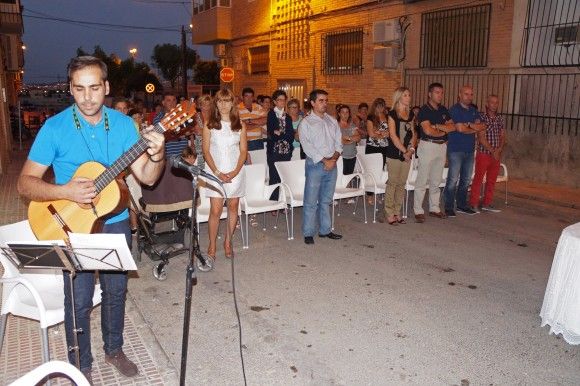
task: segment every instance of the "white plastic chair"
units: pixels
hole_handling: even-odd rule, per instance
[[[35,385],[47,378],[49,375],[56,374],[62,374],[69,378],[76,386],[89,386],[90,384],[81,371],[71,364],[61,361],[50,361],[42,364],[16,380],[9,386],[26,386]]]
[[[338,216],[340,216],[340,200],[347,198],[358,198],[353,211],[353,215],[355,215],[357,209],[359,197],[363,197],[364,222],[367,223],[366,202],[364,198],[365,194],[365,183],[364,176],[359,173],[355,173],[348,175],[343,175],[343,160],[341,156],[337,161],[337,176],[334,195],[333,196],[333,200],[338,200],[339,206],[339,211]],[[349,183],[356,178],[360,178],[360,183],[358,187],[349,187]],[[332,209],[332,222],[331,229],[334,230],[335,209],[334,202],[333,202]]]
[[[39,321],[41,331],[43,363],[50,361],[48,334],[48,328],[64,321],[64,284],[62,271],[57,269],[39,270],[30,269],[25,272],[20,272],[7,256],[0,250],[0,261],[4,268],[4,274],[0,281],[3,287],[2,294],[2,305],[0,317],[0,352],[1,352],[8,314]],[[0,227],[0,244],[5,245],[6,242],[16,242],[37,241],[27,220]],[[101,300],[101,292],[100,285],[96,283],[93,299],[93,305],[99,304]]]
[[[256,150],[248,151],[251,161],[252,164],[262,164],[267,165],[267,156],[266,149],[259,149],[261,150]]]
[[[205,180],[199,177],[198,182],[198,194],[200,203],[197,207],[196,214],[196,218],[198,233],[198,243],[199,241],[199,235],[200,223],[208,222],[210,213],[211,206],[209,197],[206,197],[206,192],[209,188],[206,185],[213,184],[212,186],[218,185],[214,182],[209,183]],[[241,204],[238,208],[238,218],[240,225],[240,229],[242,241],[242,244],[245,245],[245,237],[242,225],[241,210]],[[224,206],[220,216],[220,220],[226,218],[227,218],[227,208],[228,207]],[[191,217],[191,208],[189,213]]]
[[[266,175],[265,182],[269,181],[269,170],[267,166],[267,152],[266,148],[264,147],[263,149],[257,150],[248,151],[252,165],[259,164],[261,164],[266,165]],[[266,146],[266,143],[264,143],[264,146]]]
[[[410,191],[414,191],[418,172],[418,164],[417,159],[414,154],[413,155],[410,161],[411,163],[410,167],[405,186],[405,199],[403,205],[403,217],[404,219],[408,218],[409,199]]]
[[[505,184],[505,203],[507,206],[508,202],[508,181],[509,179],[507,166],[503,163],[500,163],[500,168],[502,171],[502,173],[498,174],[497,179],[496,177],[496,182],[504,182]]]
[[[300,160],[300,147],[297,147],[293,149],[291,160]]]
[[[263,230],[266,231],[266,212],[284,210],[285,214],[288,240],[291,240],[290,230],[288,222],[288,212],[284,188],[280,184],[266,185],[265,179],[266,169],[266,165],[257,164],[245,166],[246,180],[246,194],[241,200],[241,209],[245,214],[246,242],[243,248],[246,249],[249,247],[249,225],[248,217],[253,214],[264,213],[263,223]],[[269,199],[272,193],[277,188],[279,188],[279,199],[276,201]],[[276,216],[276,223],[273,229],[277,228],[279,212]]]
[[[357,159],[360,164],[362,174],[363,174],[365,183],[364,186],[365,191],[374,194],[373,223],[376,223],[377,203],[377,195],[384,195],[386,190],[386,182],[388,178],[388,173],[382,166],[383,159],[381,153],[372,153],[370,154],[361,154],[357,155]]]
[[[284,161],[276,162],[275,165],[281,180],[281,185],[284,189],[284,193],[287,205],[290,206],[291,217],[290,224],[290,238],[294,240],[294,218],[293,209],[296,207],[302,207],[303,205],[305,181],[305,160],[292,160],[290,161]]]

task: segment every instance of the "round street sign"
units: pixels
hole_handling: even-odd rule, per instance
[[[220,74],[220,78],[222,82],[227,83],[232,82],[234,78],[234,72],[233,68],[229,67],[225,67],[221,69]]]
[[[147,83],[145,87],[145,91],[148,93],[152,93],[155,91],[155,87],[154,84],[150,83]]]

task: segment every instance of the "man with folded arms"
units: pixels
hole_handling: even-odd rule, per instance
[[[444,89],[441,83],[431,83],[428,89],[428,101],[419,111],[418,118],[421,128],[420,144],[417,151],[419,162],[414,194],[414,210],[416,222],[421,223],[425,222],[423,203],[427,183],[429,183],[429,216],[444,219],[447,215],[440,210],[440,194],[439,185],[442,180],[446,157],[448,133],[454,131],[455,127],[447,109],[441,105],[444,97]]]
[[[455,217],[455,205],[459,213],[470,215],[474,215],[479,213],[477,209],[469,206],[467,194],[473,171],[475,144],[475,133],[486,129],[486,125],[482,123],[480,114],[473,105],[473,88],[469,85],[463,85],[459,91],[459,102],[454,105],[449,109],[449,113],[455,125],[456,131],[449,134],[449,138],[447,151],[449,171],[444,192],[445,209],[448,217]]]

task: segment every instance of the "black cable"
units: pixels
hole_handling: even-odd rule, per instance
[[[180,32],[180,29],[175,28],[163,27],[148,27],[128,25],[114,24],[107,23],[91,22],[79,20],[48,16],[38,16],[23,14],[23,17],[38,19],[43,20],[65,22],[85,26],[89,25],[96,26],[115,28],[120,28],[124,30],[122,31],[129,30],[152,31],[176,32]]]
[[[232,289],[234,304],[235,311],[238,324],[239,346],[239,351],[242,369],[243,378],[245,386],[247,386],[247,382],[245,368],[243,353],[242,335],[242,331],[240,315],[237,300],[235,282],[235,266],[234,262],[235,258],[235,255],[233,247],[233,230],[231,229],[230,220],[229,222],[230,214],[229,208],[227,205],[228,199],[226,191],[222,182],[221,186],[224,194],[226,205],[227,210],[226,225],[226,232],[228,233],[230,242],[231,250],[231,267]],[[243,226],[240,221],[240,229]]]

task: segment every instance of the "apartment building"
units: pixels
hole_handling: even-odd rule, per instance
[[[234,81],[229,85],[236,92],[247,86],[254,88],[257,94],[269,94],[277,88],[285,89],[289,95],[303,99],[313,88],[322,88],[330,92],[330,103],[344,103],[354,106],[363,101],[370,104],[375,97],[384,97],[389,103],[394,88],[404,84],[412,90],[415,105],[425,103],[427,84],[436,81],[443,83],[447,89],[445,105],[456,102],[458,87],[466,83],[474,85],[477,105],[483,108],[488,94],[499,94],[512,140],[506,156],[514,176],[580,187],[580,174],[571,172],[580,166],[580,107],[580,71],[580,6],[576,0],[491,0],[485,1],[449,0],[193,0],[193,43],[211,44],[224,65],[235,69]]]

